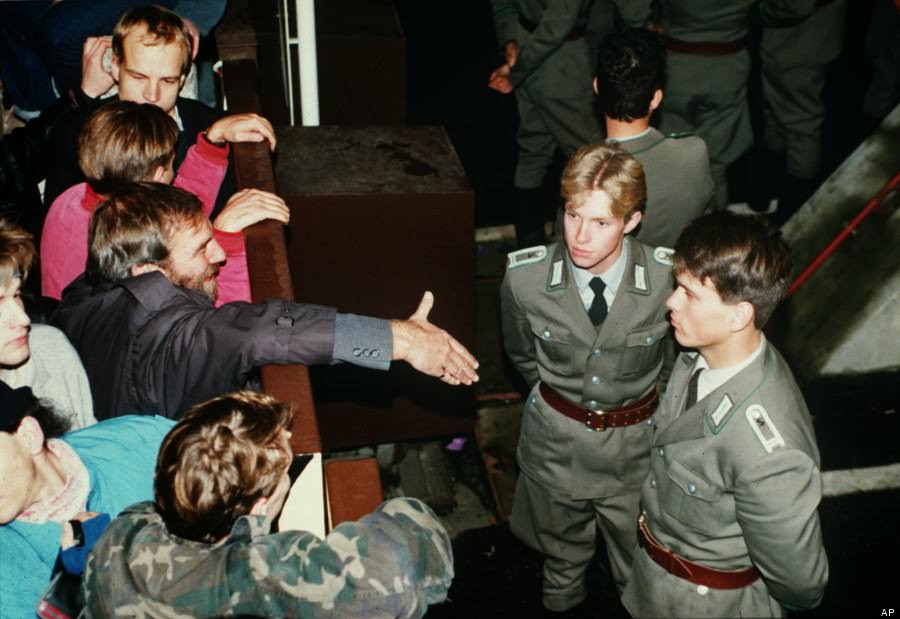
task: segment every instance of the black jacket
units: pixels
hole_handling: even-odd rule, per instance
[[[83,275],[64,290],[62,301],[51,322],[64,331],[81,357],[90,382],[97,420],[128,414],[157,414],[177,419],[192,405],[240,388],[253,368],[267,364],[323,364],[342,360],[374,369],[388,369],[392,353],[390,321],[338,313],[332,308],[279,300],[254,304],[235,302],[215,308],[204,294],[171,284],[160,272],[152,272],[115,283],[92,287]],[[370,351],[366,359],[360,355],[360,349]]]

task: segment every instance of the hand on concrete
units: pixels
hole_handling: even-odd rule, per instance
[[[290,211],[282,198],[272,193],[255,189],[245,189],[234,194],[228,201],[222,211],[214,221],[214,228],[226,232],[239,232],[248,226],[266,219],[273,219],[285,224],[290,220]]]
[[[74,533],[72,526],[69,521],[67,521],[62,524],[61,543],[61,550],[65,550],[71,547],[75,544]],[[83,523],[100,515],[100,512],[79,512],[69,519],[70,520],[77,520]]]
[[[503,94],[509,94],[514,89],[509,77],[511,65],[507,63],[493,71],[489,79],[489,87]]]
[[[434,298],[431,292],[426,291],[416,311],[409,319],[404,321],[396,320],[391,321],[393,340],[393,358],[406,361],[416,369],[426,374],[438,377],[443,381],[452,385],[466,384],[470,385],[480,379],[475,371],[479,365],[477,361],[466,348],[446,332],[428,321],[428,315],[434,305]]]
[[[257,142],[268,141],[270,150],[274,151],[276,146],[276,139],[273,127],[268,120],[254,113],[246,113],[227,116],[218,120],[207,130],[206,135],[208,140],[215,143],[230,142]]]
[[[112,39],[109,35],[99,37],[89,37],[84,41],[82,59],[82,73],[81,90],[90,97],[97,98],[107,93],[115,83],[112,75],[103,66],[103,56],[111,47]]]

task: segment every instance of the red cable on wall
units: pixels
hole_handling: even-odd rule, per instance
[[[896,173],[854,218],[816,257],[793,281],[786,296],[793,294],[827,259],[871,212],[880,206],[887,195],[896,190],[900,182],[900,173]]]

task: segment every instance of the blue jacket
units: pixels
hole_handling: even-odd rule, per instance
[[[162,440],[174,424],[171,420],[156,416],[130,416],[111,419],[65,435],[62,439],[76,451],[90,474],[90,491],[86,510],[107,513],[112,517],[130,504],[153,499],[153,479],[158,451]],[[35,618],[37,603],[48,585],[59,552],[61,525],[54,522],[38,525],[14,521],[0,527],[0,618]]]

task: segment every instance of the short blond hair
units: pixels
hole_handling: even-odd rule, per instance
[[[35,249],[32,235],[19,226],[0,217],[0,286],[6,287],[10,285],[13,279],[17,277],[24,282],[33,263],[35,256]]]
[[[286,433],[292,419],[291,408],[268,395],[249,391],[242,391],[218,397],[192,407],[164,439],[158,457],[154,486],[157,508],[170,532],[183,538],[206,543],[213,543],[226,537],[239,517],[249,514],[257,500],[271,496],[291,462],[292,456]]]
[[[193,40],[181,17],[166,8],[156,5],[146,5],[129,10],[120,17],[113,30],[112,45],[113,53],[121,65],[125,59],[124,46],[124,39],[133,33],[140,32],[144,33],[140,41],[142,45],[151,47],[161,44],[178,43],[182,48],[182,56],[181,76],[187,76],[191,69]]]
[[[610,208],[614,216],[628,220],[634,213],[643,211],[646,199],[646,188],[644,172],[640,163],[631,155],[617,146],[600,143],[581,147],[569,160],[563,172],[561,182],[561,196],[568,203],[577,196],[586,192],[601,190],[607,193],[611,200]]]

